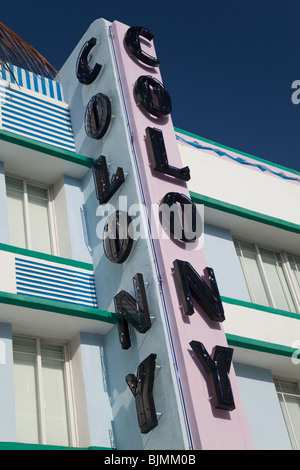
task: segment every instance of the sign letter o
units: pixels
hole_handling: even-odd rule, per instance
[[[111,262],[120,264],[124,262],[128,257],[132,248],[133,242],[132,238],[128,235],[128,228],[130,224],[131,220],[130,216],[126,212],[117,210],[115,213],[110,216],[106,224],[104,229],[105,233],[103,244],[104,250],[106,256]]]
[[[140,76],[136,81],[134,89],[137,101],[143,106],[143,108],[151,114],[159,118],[164,117],[170,114],[172,110],[171,99],[169,94],[162,84],[158,80],[151,76]]]
[[[111,104],[109,99],[105,94],[99,93],[93,96],[88,104],[85,115],[85,126],[86,134],[90,137],[96,139],[100,139],[104,136],[108,129],[111,119]]]

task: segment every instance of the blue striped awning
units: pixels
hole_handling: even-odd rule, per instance
[[[14,72],[18,80],[18,85],[15,84],[12,76],[6,72],[2,70],[2,75],[4,80],[4,73],[9,80],[5,82],[0,80],[0,109],[1,129],[16,133],[25,137],[29,138],[70,151],[76,152],[70,114],[68,105],[63,100],[59,83],[43,77],[38,77],[24,70],[14,67]]]
[[[17,293],[47,299],[70,303],[93,308],[97,308],[97,303],[94,278],[93,274],[86,271],[81,271],[56,265],[38,262],[24,258],[15,257],[16,283]]]

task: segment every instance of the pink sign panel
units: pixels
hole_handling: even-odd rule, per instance
[[[216,408],[213,404],[209,393],[208,376],[190,345],[192,341],[202,342],[210,356],[216,346],[228,347],[223,327],[221,322],[211,320],[198,303],[194,302],[194,315],[184,315],[178,284],[174,271],[174,263],[176,259],[188,262],[201,277],[207,265],[203,248],[199,240],[192,244],[174,240],[162,235],[158,237],[154,237],[153,241],[162,281],[162,287],[174,346],[188,422],[194,449],[252,449],[252,442],[245,413],[241,401],[233,366],[231,363],[229,375],[235,406],[231,411]],[[133,139],[144,196],[149,216],[154,211],[158,211],[159,205],[167,193],[174,192],[190,197],[186,181],[154,170],[149,154],[149,145],[146,140],[146,128],[150,127],[162,131],[169,164],[179,169],[183,167],[170,113],[163,117],[156,117],[145,109],[138,101],[134,88],[139,76],[150,76],[162,83],[160,68],[145,64],[130,52],[124,42],[125,35],[129,27],[116,21],[112,25],[112,29],[115,52],[126,106]],[[141,50],[153,57],[157,57],[153,41],[140,37]]]

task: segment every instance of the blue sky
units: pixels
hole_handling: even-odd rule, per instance
[[[216,142],[293,169],[300,171],[300,105],[292,104],[292,83],[300,78],[300,0],[152,0],[106,0],[10,0],[1,6],[1,21],[30,43],[59,70],[94,19],[101,18],[111,21],[117,20],[130,26],[139,25],[148,28],[153,34],[164,84],[171,96],[173,109],[172,116],[174,126]]]

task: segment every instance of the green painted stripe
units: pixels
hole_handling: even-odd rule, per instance
[[[279,170],[287,171],[294,174],[299,175],[300,175],[300,172],[283,166],[267,160],[257,157],[247,153],[243,152],[215,142],[197,135],[180,129],[175,127],[174,129],[175,131],[188,136],[194,138],[198,139],[210,144],[224,149],[230,151],[237,153],[244,156],[258,161],[272,166],[281,169]]]
[[[113,449],[105,447],[91,446],[86,448],[78,447],[70,447],[62,446],[48,445],[32,444],[13,442],[0,442],[0,451],[3,450],[100,450],[113,451],[116,449]]]
[[[56,157],[76,164],[91,168],[94,162],[93,158],[86,157],[67,150],[61,149],[57,147],[41,142],[4,130],[0,130],[0,140],[15,144],[20,146]]]
[[[292,357],[293,353],[298,352],[298,349],[293,348],[283,345],[263,341],[231,334],[226,333],[226,337],[227,341],[230,346],[240,347],[240,348],[253,350],[265,353],[283,356],[288,357]]]
[[[272,217],[265,214],[260,213],[235,205],[225,202],[203,195],[190,191],[190,196],[193,202],[198,204],[202,204],[207,207],[241,217],[278,228],[295,233],[300,234],[300,225],[289,222],[282,219]]]
[[[244,301],[227,297],[223,296],[221,296],[221,298],[222,302],[240,306],[242,307],[249,308],[274,314],[279,315],[286,317],[295,319],[300,320],[300,314],[275,308],[253,303],[248,301]]]
[[[78,317],[86,319],[94,320],[112,324],[117,324],[117,318],[115,313],[93,308],[67,303],[35,297],[18,294],[9,293],[0,291],[0,303],[33,309],[46,311],[65,315]]]
[[[11,245],[0,243],[0,251],[10,252],[15,254],[22,255],[39,259],[56,263],[63,264],[91,271],[94,269],[93,264],[70,259],[44,253],[23,248],[18,247]]]

